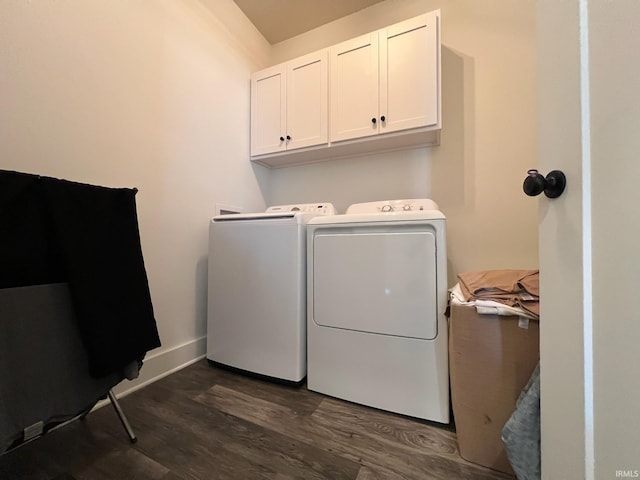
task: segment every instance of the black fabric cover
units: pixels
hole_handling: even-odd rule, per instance
[[[59,282],[63,280],[64,272],[58,255],[50,249],[55,247],[50,241],[50,222],[45,212],[46,203],[43,196],[43,192],[37,176],[0,170],[0,288],[6,288]]]
[[[134,360],[142,360],[147,351],[160,346],[139,236],[134,189],[101,187],[52,178],[0,170],[0,288],[5,288],[68,281],[81,338],[87,350],[91,376],[99,377],[119,371]]]

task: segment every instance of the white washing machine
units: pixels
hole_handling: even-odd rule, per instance
[[[284,381],[298,383],[306,376],[306,225],[313,217],[336,213],[331,203],[274,206],[261,213],[218,215],[210,221],[208,275],[207,358],[213,363]]]
[[[431,199],[411,199],[357,204],[350,206],[345,215],[312,218],[307,227],[308,274],[307,317],[307,384],[309,389],[332,396],[389,411],[443,423],[449,423],[449,388],[447,320],[445,316],[447,301],[447,275],[445,233],[445,217]]]

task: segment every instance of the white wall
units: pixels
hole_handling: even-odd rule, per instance
[[[206,291],[208,223],[217,202],[243,206],[248,210],[262,210],[265,206],[263,189],[268,188],[268,172],[262,167],[249,165],[249,73],[266,65],[271,48],[231,0],[215,0],[215,15],[198,1],[157,0],[133,1],[0,1],[0,167],[107,186],[139,187],[137,198],[142,244],[156,317],[163,346],[151,354],[143,372],[147,379],[203,354],[206,329]]]
[[[521,194],[521,184],[527,169],[536,165],[535,22],[534,1],[490,0],[485,1],[389,0],[271,48],[231,0],[78,1],[15,1],[0,1],[0,167],[110,186],[136,186],[143,249],[163,347],[150,355],[143,373],[147,377],[162,373],[203,353],[206,327],[207,224],[218,201],[256,211],[275,203],[333,201],[341,211],[353,202],[406,197],[433,197],[448,217],[449,283],[453,284],[455,272],[487,268],[537,266],[537,202]],[[251,72],[436,8],[443,9],[443,129],[441,146],[270,171],[249,164],[249,79]]]
[[[273,62],[281,62],[440,7],[442,12],[443,128],[440,146],[282,169],[273,171],[267,198],[269,204],[315,201],[332,201],[341,212],[351,203],[395,198],[432,197],[447,216],[449,268],[449,285],[455,283],[455,274],[463,271],[494,268],[537,268],[537,201],[522,194],[522,183],[528,169],[537,166],[537,127],[535,1],[492,0],[488,1],[462,0],[447,2],[440,0],[387,0],[369,8],[273,46]]]

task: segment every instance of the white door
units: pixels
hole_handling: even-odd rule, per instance
[[[251,79],[251,156],[276,152],[286,149],[286,70],[283,64],[255,73]]]
[[[380,32],[380,80],[379,108],[380,118],[380,134],[406,129],[437,125],[439,118],[439,53],[440,49],[438,27],[439,11],[435,11],[391,26]]]
[[[327,66],[328,58],[327,50],[323,50],[297,59],[287,64],[287,126],[286,137],[288,150],[323,144],[327,143],[328,139],[327,125],[328,121],[328,70]]]
[[[636,0],[573,0],[538,2],[539,96],[539,168],[544,174],[553,169],[562,169],[567,176],[568,184],[564,195],[554,200],[543,197],[539,200],[541,293],[541,373],[542,471],[544,480],[640,478],[640,316],[635,303],[640,277],[639,233],[640,173],[637,158],[640,151],[640,96],[636,93],[640,80],[640,31],[637,27],[640,5]]]
[[[338,141],[378,134],[378,31],[342,43],[333,47],[331,51],[331,106],[330,115],[331,141]]]

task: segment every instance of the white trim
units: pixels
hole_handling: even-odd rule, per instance
[[[592,232],[591,211],[591,145],[590,110],[589,32],[588,0],[579,0],[580,63],[581,136],[582,188],[582,216],[583,312],[584,397],[584,404],[585,480],[595,480],[594,404],[593,339],[593,315],[592,294],[593,290],[592,269],[592,245],[591,236]]]
[[[125,380],[118,385],[113,389],[117,397],[121,398],[194,363],[205,357],[206,353],[206,336],[201,336],[165,350],[155,352],[145,358],[143,366],[137,379],[130,381]],[[109,403],[108,398],[97,403],[94,409],[100,408]]]

